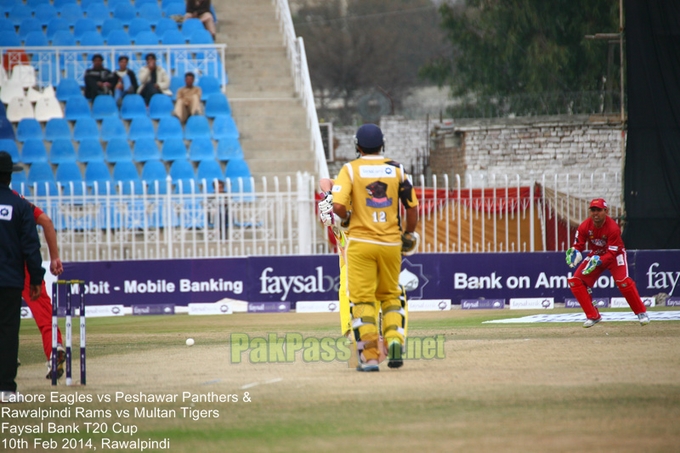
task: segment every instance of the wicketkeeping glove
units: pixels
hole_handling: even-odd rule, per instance
[[[591,273],[597,266],[601,265],[601,260],[599,256],[596,255],[591,257],[587,265],[583,271],[582,272],[583,275],[587,275]]]
[[[402,255],[409,256],[415,253],[418,247],[420,240],[418,233],[414,232],[406,232],[402,234]]]
[[[334,222],[333,203],[333,195],[329,192],[324,193],[324,199],[319,202],[318,203],[319,218],[325,227],[332,226]]]
[[[580,261],[582,261],[582,256],[580,252],[574,248],[569,248],[566,252],[566,262],[569,267],[573,268],[577,266]]]

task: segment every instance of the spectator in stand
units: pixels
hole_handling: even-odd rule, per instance
[[[147,65],[140,70],[139,77],[140,86],[138,87],[137,91],[144,99],[147,106],[149,105],[151,98],[154,94],[160,93],[168,95],[173,95],[169,88],[170,84],[170,78],[167,73],[163,68],[156,65],[156,57],[154,53],[148,53],[145,58]]]
[[[126,56],[120,56],[118,59],[119,68],[113,74],[113,80],[112,84],[114,88],[114,96],[119,106],[122,102],[123,97],[127,95],[136,93],[139,87],[136,76],[133,71],[127,68],[129,58]]]
[[[185,18],[195,18],[199,19],[207,30],[211,33],[214,41],[216,32],[215,22],[211,10],[211,0],[186,0],[186,11]]]
[[[175,103],[173,114],[179,119],[182,124],[185,124],[189,116],[202,114],[202,107],[201,98],[202,92],[200,87],[194,86],[195,75],[191,72],[187,72],[185,75],[185,86],[181,88],[177,91],[177,99]]]
[[[86,70],[84,75],[85,87],[85,97],[90,100],[93,101],[95,97],[101,94],[112,95],[112,79],[113,75],[111,71],[103,67],[103,58],[101,54],[95,54],[92,58],[92,67]]]

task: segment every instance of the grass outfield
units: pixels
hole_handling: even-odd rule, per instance
[[[48,401],[0,406],[13,409],[41,408],[70,409],[69,418],[44,418],[42,433],[17,435],[7,427],[42,423],[31,417],[14,419],[3,412],[0,451],[11,451],[10,446],[29,446],[23,451],[46,451],[34,447],[33,438],[54,439],[60,452],[67,437],[76,451],[141,451],[118,441],[169,439],[169,452],[318,452],[322,451],[521,452],[676,452],[680,443],[680,322],[654,322],[644,327],[632,322],[601,323],[587,330],[578,323],[516,324],[481,324],[486,320],[531,315],[539,311],[456,311],[410,314],[410,336],[442,338],[445,358],[409,360],[401,370],[389,370],[384,363],[379,373],[358,373],[339,361],[313,361],[315,352],[322,358],[330,349],[315,349],[315,339],[337,339],[339,328],[338,314],[238,314],[227,316],[191,316],[88,318],[88,386],[66,387],[61,379],[55,395],[46,374],[39,334],[32,320],[22,321],[19,377],[17,381],[22,394],[44,395]],[[269,357],[255,338],[270,335],[308,340],[290,363],[251,363]],[[136,399],[158,394],[176,395],[175,403],[115,402],[117,391]],[[240,355],[242,363],[233,363],[229,338],[249,338],[253,347]],[[79,427],[79,434],[48,434],[48,422]],[[196,396],[233,395],[237,402],[191,402]],[[92,403],[49,402],[78,396],[93,399]],[[85,433],[88,421],[91,429],[107,429],[106,433]],[[76,411],[94,409],[107,412],[77,415]],[[184,344],[189,336],[197,342],[190,348]],[[74,378],[78,380],[78,360],[74,359]],[[192,395],[187,402],[181,399],[185,391]],[[241,401],[246,391],[252,402]],[[286,357],[273,351],[272,359]],[[79,446],[91,439],[91,448]],[[554,310],[554,314],[576,311]],[[109,396],[113,402],[99,402]],[[166,451],[149,447],[146,451]]]

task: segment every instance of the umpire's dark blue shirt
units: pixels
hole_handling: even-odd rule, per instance
[[[36,229],[36,224],[30,204],[19,196],[12,192],[8,185],[0,183],[0,287],[19,288],[24,288],[24,279],[25,275],[24,266],[26,265],[30,275],[30,282],[33,286],[41,284],[45,272],[42,266],[42,259],[40,253],[40,243]]]

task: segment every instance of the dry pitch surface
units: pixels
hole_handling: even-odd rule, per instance
[[[92,319],[88,321],[88,386],[66,388],[60,380],[59,394],[90,394],[95,402],[73,404],[85,409],[110,409],[111,418],[95,418],[45,419],[63,424],[74,422],[80,425],[80,435],[23,435],[31,442],[33,437],[92,439],[94,449],[78,449],[74,451],[103,451],[100,440],[169,439],[171,452],[318,452],[322,451],[385,452],[404,451],[441,452],[678,452],[680,441],[680,322],[655,322],[643,328],[636,323],[603,323],[586,330],[579,324],[546,324],[482,325],[484,320],[528,315],[535,312],[468,312],[456,310],[446,313],[412,313],[410,335],[417,336],[444,334],[446,359],[408,361],[401,370],[390,370],[383,364],[379,373],[357,373],[340,362],[304,362],[299,352],[295,363],[249,363],[230,363],[230,333],[257,335],[295,333],[317,338],[337,335],[337,314],[260,314],[202,317],[177,316]],[[19,380],[20,392],[47,394],[53,390],[46,379],[37,329],[31,320],[22,321]],[[98,395],[115,396],[116,391],[131,394],[179,394],[176,404],[97,403]],[[116,410],[141,408],[175,409],[178,418],[117,418]],[[182,392],[236,394],[240,401],[227,403],[181,403]],[[182,406],[217,411],[199,421],[182,417]],[[83,422],[105,422],[109,428],[106,434],[84,434]],[[111,432],[116,421],[139,430],[134,436]],[[37,404],[10,404],[13,409],[39,407],[65,408],[68,403]],[[32,419],[3,420],[12,424],[39,423]],[[197,341],[191,348],[184,344],[189,336]],[[240,400],[246,391],[252,402]],[[2,437],[19,437],[3,432]]]

